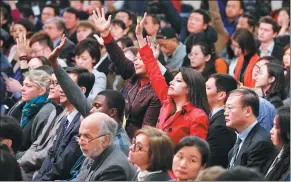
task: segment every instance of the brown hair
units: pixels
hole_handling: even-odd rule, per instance
[[[164,132],[158,129],[149,126],[145,126],[136,132],[135,137],[140,134],[148,135],[149,139],[149,149],[148,154],[149,162],[147,170],[149,171],[168,170],[172,168],[172,160],[174,155],[174,151],[172,142],[169,136]]]
[[[262,17],[259,22],[259,26],[261,23],[271,24],[272,26],[273,32],[278,33],[280,29],[278,24],[273,18],[269,16],[264,16],[266,17]]]
[[[46,32],[42,31],[36,33],[30,38],[29,47],[31,47],[34,43],[38,42],[42,45],[47,45],[52,51],[53,49],[53,45],[52,41],[51,41],[49,36]]]
[[[218,176],[219,176],[227,170],[219,166],[214,166],[209,168],[208,168],[200,172],[195,180],[196,181],[215,181]]]
[[[80,21],[77,25],[76,29],[77,29],[81,27],[85,27],[88,28],[92,30],[92,32],[96,33],[96,28],[95,27],[90,21],[86,20],[84,20]]]

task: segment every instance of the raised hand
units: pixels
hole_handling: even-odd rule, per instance
[[[155,58],[158,59],[160,52],[159,45],[155,42],[153,40],[151,36],[147,36],[146,39],[147,43],[152,50]]]
[[[27,44],[26,35],[24,33],[20,33],[18,37],[16,38],[17,48],[17,52],[20,58],[22,56],[26,56],[27,54]]]
[[[143,30],[145,18],[147,14],[148,13],[145,13],[142,19],[143,20],[138,20],[137,22],[136,31],[135,29],[136,35],[138,42],[140,48],[144,47],[147,43],[146,44],[146,39],[144,39],[143,35],[142,31],[143,33]]]
[[[101,12],[99,8],[96,8],[95,12],[94,10],[93,13],[93,19],[95,26],[98,32],[99,31],[101,34],[101,36],[106,37],[110,32],[111,18],[111,14],[108,18],[108,20],[105,19],[105,15],[104,8],[101,9]]]
[[[58,67],[57,58],[59,57],[61,50],[64,46],[66,41],[66,38],[64,34],[63,35],[61,41],[61,42],[50,54],[48,58],[48,59],[50,63],[53,68],[57,68]]]
[[[102,37],[100,37],[96,34],[93,35],[98,42],[101,46],[104,46],[104,41]]]

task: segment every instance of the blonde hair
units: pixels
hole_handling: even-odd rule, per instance
[[[209,168],[208,168],[200,172],[199,173],[196,179],[194,180],[197,181],[215,181],[218,176],[219,176],[227,170],[219,166],[214,166]]]
[[[27,78],[32,82],[39,88],[45,90],[47,92],[49,89],[51,78],[51,76],[44,71],[40,70],[32,70],[30,71],[29,71],[26,77]]]

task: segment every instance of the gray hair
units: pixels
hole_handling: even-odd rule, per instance
[[[32,70],[30,71],[29,71],[26,77],[27,78],[37,86],[37,87],[46,91],[48,91],[50,85],[51,77],[51,76],[44,71],[42,70]]]
[[[65,24],[64,20],[60,17],[51,17],[53,18],[49,18],[45,23],[45,24],[50,23],[52,22],[56,24],[57,29],[62,30],[63,29],[65,33],[66,27],[65,29]]]
[[[110,135],[110,143],[114,142],[113,141],[114,136],[115,137],[117,130],[118,125],[117,122],[108,116],[109,117],[101,121],[99,131],[99,135],[108,134]]]

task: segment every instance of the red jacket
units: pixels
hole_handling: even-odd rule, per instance
[[[190,103],[186,104],[181,111],[179,111],[172,115],[171,114],[174,108],[174,104],[170,97],[168,97],[168,86],[165,80],[153,55],[152,51],[148,45],[139,50],[140,55],[145,65],[147,74],[150,80],[151,84],[160,100],[162,102],[162,106],[157,124],[157,128],[162,130],[168,134],[171,138],[175,146],[181,139],[186,136],[197,136],[205,140],[207,136],[208,128],[208,117],[204,111],[194,106]]]

